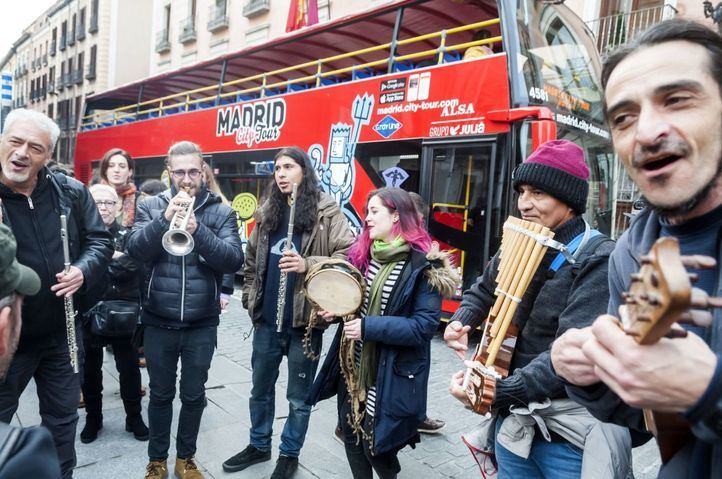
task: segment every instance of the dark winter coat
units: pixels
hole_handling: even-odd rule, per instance
[[[96,302],[86,298],[90,286],[102,279],[113,251],[112,235],[107,231],[93,199],[86,187],[80,182],[61,173],[53,173],[45,167],[39,173],[37,185],[30,198],[12,191],[0,183],[0,196],[2,203],[3,222],[11,228],[18,241],[18,258],[40,276],[42,286],[39,294],[24,299],[23,310],[23,324],[19,349],[53,343],[65,342],[66,329],[63,300],[50,291],[50,286],[56,284],[56,274],[63,270],[63,253],[60,238],[60,215],[67,215],[69,249],[71,264],[82,271],[84,279],[82,287],[74,296],[76,309],[84,312]]]
[[[353,242],[353,236],[348,221],[336,202],[328,194],[320,193],[316,223],[311,231],[304,231],[302,235],[300,254],[304,258],[307,270],[319,262],[329,258],[346,259],[347,252]],[[259,325],[262,319],[263,294],[277,294],[277,291],[264,291],[269,249],[269,232],[263,215],[268,204],[264,204],[255,215],[257,223],[249,238],[246,248],[246,257],[244,265],[244,280],[242,302],[254,324]],[[295,281],[293,296],[293,328],[305,326],[308,321],[310,309],[303,290],[305,273],[298,275]],[[317,324],[319,328],[325,328],[325,324]]]
[[[193,235],[195,245],[193,251],[187,255],[179,257],[168,254],[162,247],[162,236],[171,226],[163,214],[175,193],[169,190],[156,196],[147,198],[138,204],[135,223],[127,241],[127,250],[130,255],[144,264],[146,278],[143,290],[143,312],[141,320],[144,324],[177,328],[193,326],[217,326],[220,312],[219,299],[223,273],[233,273],[241,267],[243,259],[235,212],[221,202],[221,198],[205,189],[197,194],[194,212],[198,226]]]
[[[444,256],[439,254],[426,256],[414,251],[402,270],[387,303],[386,314],[382,316],[366,316],[362,322],[362,340],[377,342],[379,347],[378,373],[375,385],[376,389],[375,416],[373,420],[373,435],[372,454],[379,454],[400,449],[407,445],[419,442],[417,427],[425,419],[430,362],[430,342],[439,325],[442,296],[451,296],[456,286],[457,279]],[[309,394],[307,402],[312,405],[337,393],[338,381],[342,379],[339,366],[340,333],[343,329],[340,325],[322,367]]]
[[[550,349],[554,339],[570,328],[580,328],[590,325],[598,315],[605,313],[609,299],[607,281],[609,255],[614,247],[613,241],[605,237],[607,241],[596,238],[590,239],[574,266],[566,261],[555,273],[548,268],[559,252],[549,248],[525,293],[514,317],[514,322],[520,328],[508,378],[497,381],[495,404],[503,415],[508,412],[508,407],[516,404],[525,405],[532,401],[565,398],[564,382],[555,373],[551,364]],[[496,299],[495,292],[499,260],[498,252],[486,268],[483,274],[471,288],[464,293],[461,305],[451,320],[459,320],[462,324],[477,327],[485,320]],[[578,235],[584,232],[585,226],[582,217],[574,217],[555,230],[555,240],[566,245]]]
[[[692,426],[693,435],[685,447],[660,469],[659,478],[680,478],[687,477],[687,472],[691,470],[691,452],[697,442],[702,441],[713,445],[711,454],[710,477],[717,478],[722,476],[722,381],[720,377],[722,366],[722,309],[715,309],[710,334],[710,346],[718,357],[717,371],[710,387],[705,394],[705,401],[686,413],[686,418]],[[616,315],[619,307],[623,300],[622,292],[629,290],[631,274],[638,271],[641,265],[640,258],[648,252],[653,244],[660,236],[661,228],[658,215],[648,208],[637,215],[633,220],[629,228],[619,240],[610,260],[609,282],[610,292],[609,313]],[[612,391],[605,385],[600,383],[589,387],[566,386],[568,396],[588,409],[594,416],[603,421],[616,423],[628,427],[639,436],[650,438],[646,430],[642,410],[628,406]],[[722,258],[722,240],[718,237],[716,292],[715,296],[722,296],[719,273],[719,265]]]

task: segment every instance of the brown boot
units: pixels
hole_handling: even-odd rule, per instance
[[[166,461],[150,461],[147,466],[146,471],[145,479],[166,479],[168,476],[168,470]]]
[[[204,479],[204,477],[199,471],[197,466],[194,461],[193,457],[185,459],[179,458],[176,459],[175,468],[175,477],[179,479]]]

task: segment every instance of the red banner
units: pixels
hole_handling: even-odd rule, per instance
[[[287,21],[286,32],[290,32],[298,29],[318,23],[318,11],[317,0],[291,0],[288,19]]]
[[[75,163],[81,166],[100,159],[109,148],[119,147],[125,149],[135,158],[164,156],[171,144],[182,139],[194,141],[200,145],[205,153],[267,149],[296,145],[311,152],[314,147],[326,148],[331,155],[338,145],[360,142],[388,141],[419,138],[452,138],[497,133],[508,131],[508,125],[485,119],[486,111],[509,109],[509,91],[504,53],[476,60],[459,62],[280,95],[255,100],[82,132],[77,137]]]

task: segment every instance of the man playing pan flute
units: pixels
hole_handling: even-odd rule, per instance
[[[567,246],[567,255],[551,246],[547,249],[525,292],[521,293],[513,324],[518,327],[518,334],[507,377],[497,379],[491,408],[495,430],[487,419],[479,430],[489,431],[484,437],[474,436],[477,448],[490,452],[494,448],[500,478],[514,477],[579,478],[582,471],[582,461],[585,450],[596,450],[598,461],[585,460],[585,469],[595,466],[593,477],[623,477],[629,466],[627,459],[630,447],[628,432],[622,428],[604,425],[567,398],[563,380],[556,376],[550,361],[550,347],[555,338],[568,329],[587,326],[597,314],[605,311],[608,300],[607,272],[608,258],[615,244],[607,237],[589,228],[582,216],[586,209],[589,171],[581,148],[565,139],[544,143],[513,173],[513,185],[518,194],[518,206],[522,219],[549,228],[554,234],[553,240]],[[473,286],[464,293],[462,303],[444,332],[447,344],[463,358],[467,350],[469,331],[484,322],[495,302],[501,255],[510,253],[500,249]],[[452,377],[450,392],[468,405],[467,395],[463,386],[464,370]],[[520,267],[524,267],[528,260],[522,259]]]
[[[615,149],[631,178],[638,186],[650,206],[638,215],[621,238],[610,259],[610,294],[609,313],[616,315],[624,292],[630,289],[630,274],[640,269],[640,259],[659,237],[672,236],[678,239],[681,253],[711,256],[717,260],[717,268],[699,271],[695,286],[711,295],[722,296],[719,265],[722,258],[722,73],[722,38],[706,25],[677,19],[657,24],[645,32],[634,42],[622,47],[607,59],[602,72],[607,116]],[[646,429],[642,408],[682,414],[692,428],[681,450],[669,457],[659,473],[659,478],[722,478],[722,311],[717,309],[710,327],[694,327],[686,337],[664,338],[652,345],[639,345],[620,328],[612,316],[598,317],[592,327],[569,331],[556,341],[551,352],[556,372],[572,384],[567,387],[571,397],[587,407],[596,417],[641,431]]]

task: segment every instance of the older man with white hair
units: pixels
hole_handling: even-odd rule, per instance
[[[6,119],[0,142],[0,198],[2,202],[2,222],[9,226],[18,240],[17,257],[19,261],[34,270],[41,279],[39,294],[25,298],[22,313],[24,322],[16,355],[10,366],[5,382],[0,387],[0,421],[9,422],[18,407],[18,400],[31,378],[35,380],[42,424],[51,431],[58,454],[64,479],[71,477],[76,461],[74,442],[78,419],[77,408],[81,382],[71,366],[67,336],[64,297],[74,295],[81,310],[87,286],[102,277],[113,251],[113,241],[88,190],[79,182],[62,174],[49,171],[46,166],[52,155],[59,133],[57,125],[42,113],[17,108]],[[60,215],[67,215],[71,265],[68,273],[64,271],[63,250],[60,232]]]

